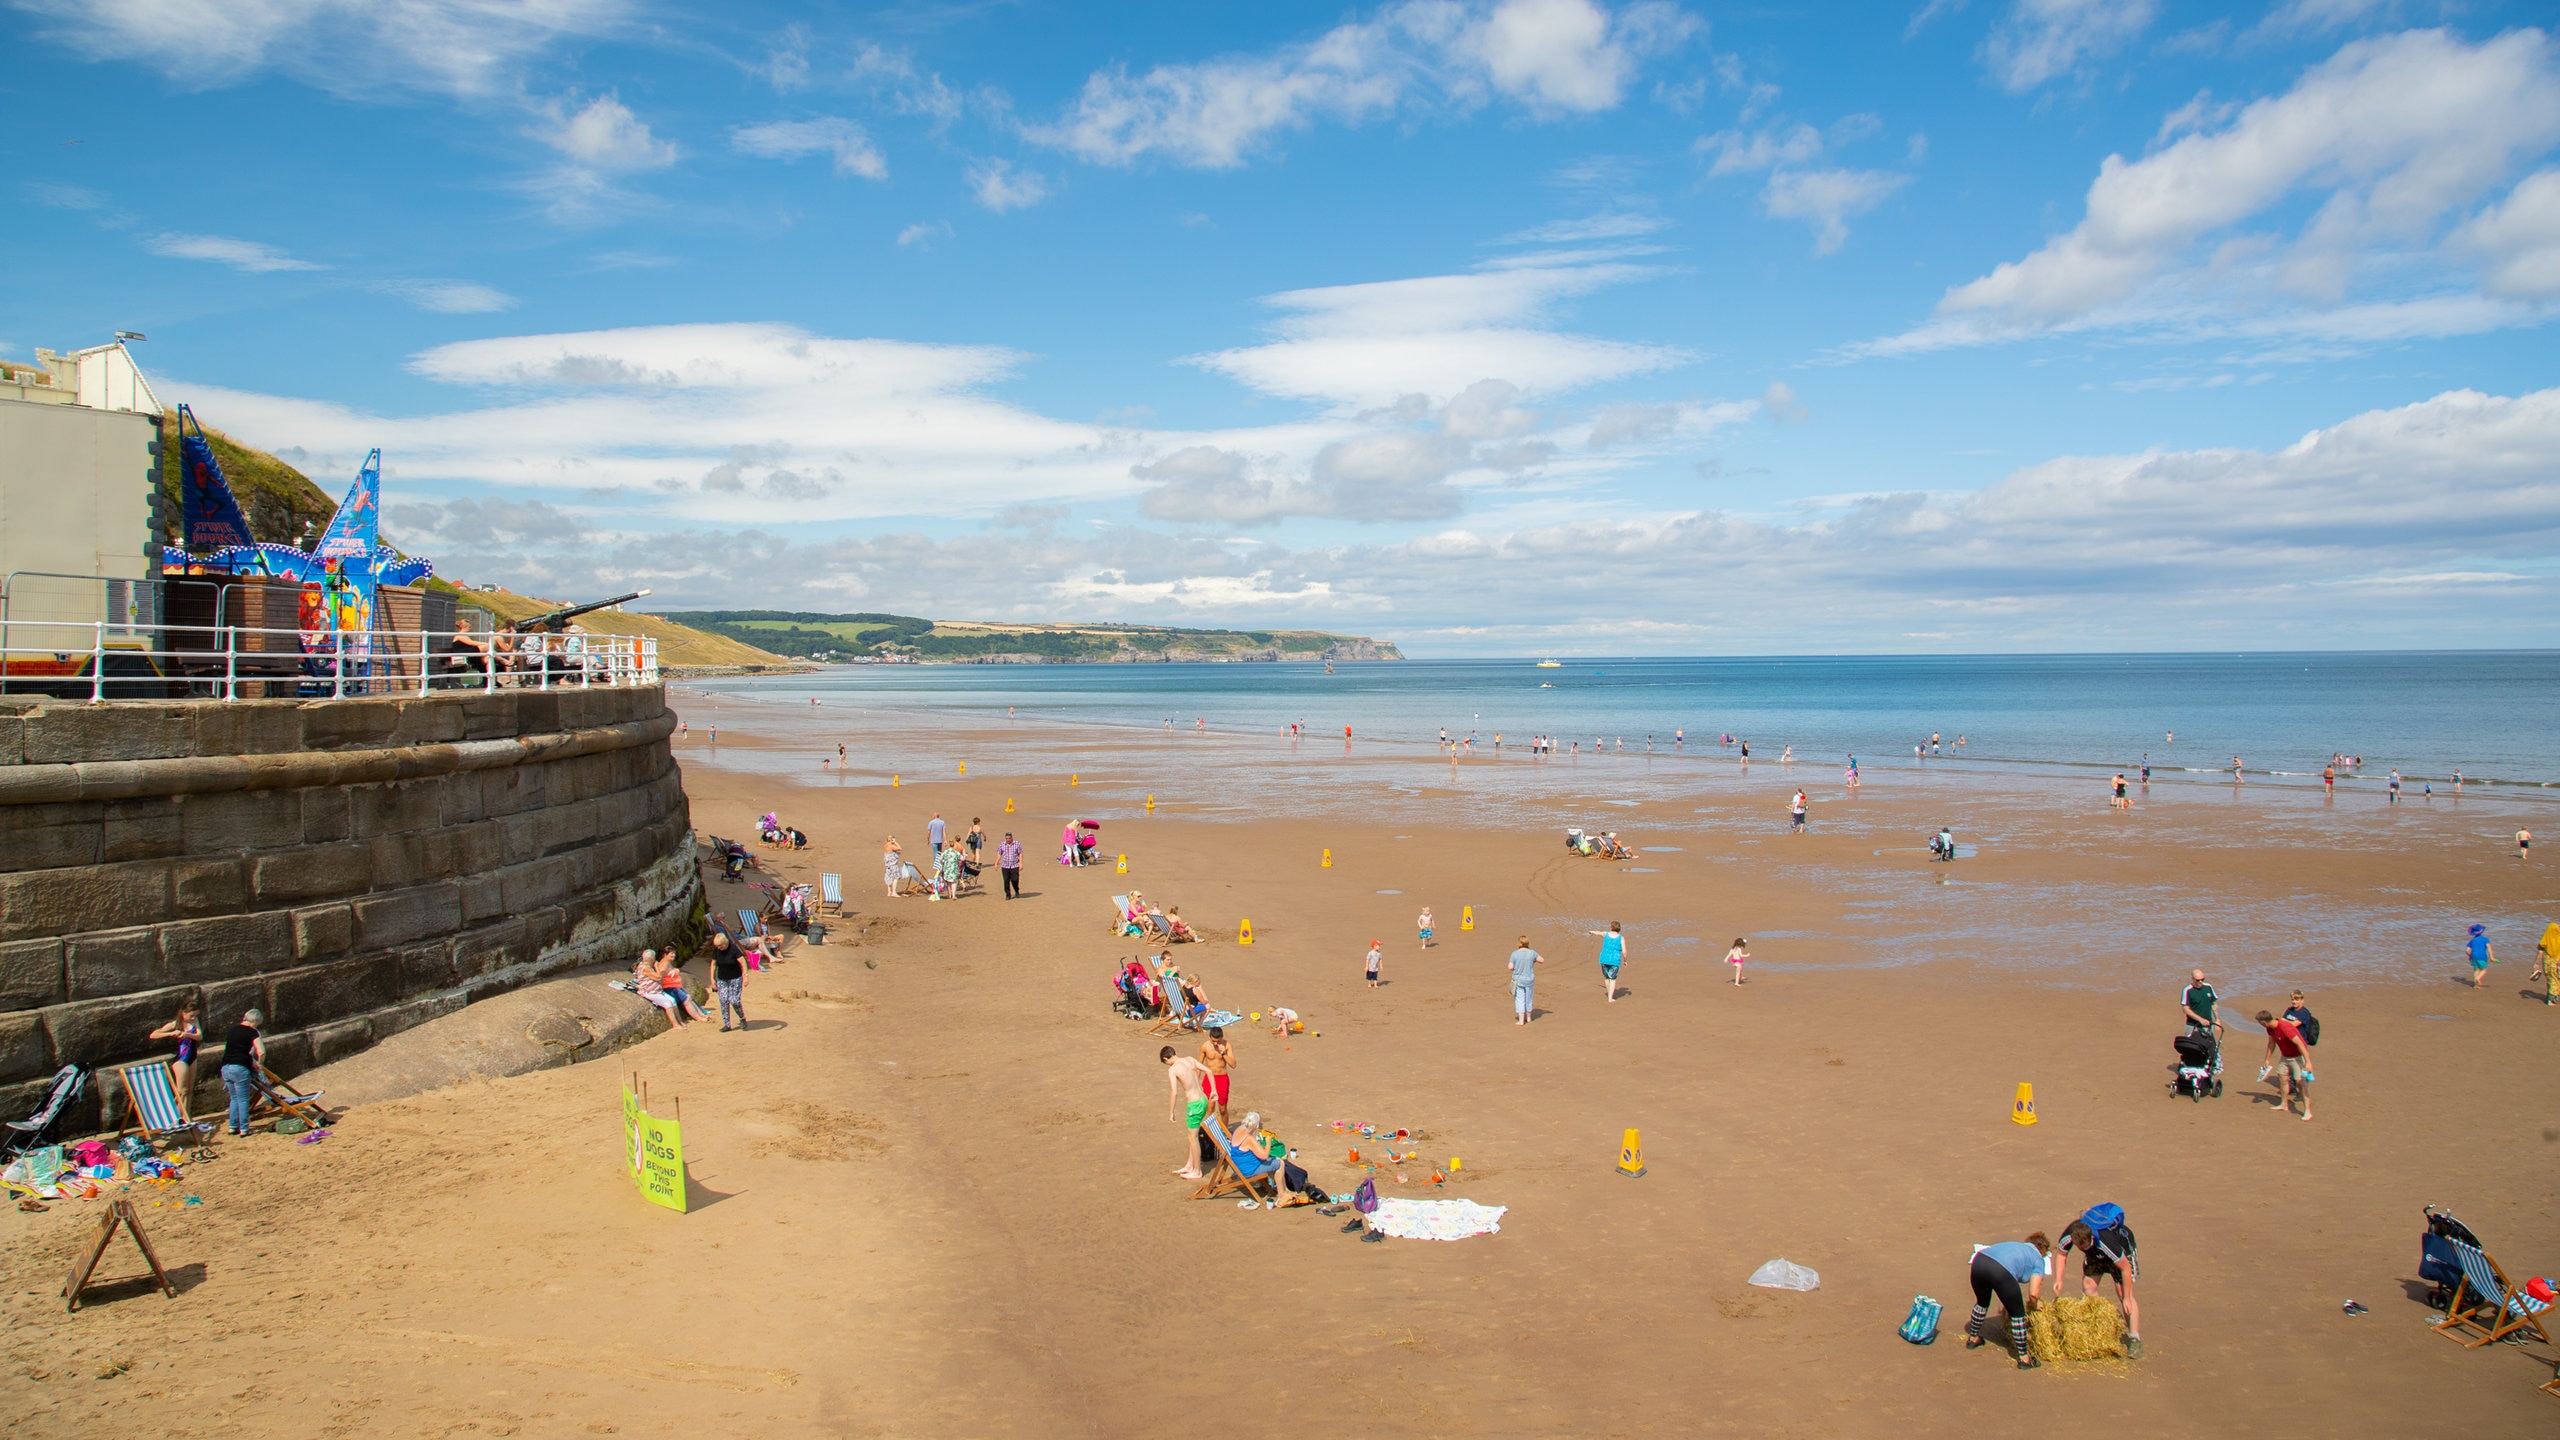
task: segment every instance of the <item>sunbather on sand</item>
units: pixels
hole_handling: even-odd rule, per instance
[[[1180,917],[1178,906],[1172,908],[1163,916],[1170,940],[1178,942],[1196,942],[1199,938],[1189,925]]]

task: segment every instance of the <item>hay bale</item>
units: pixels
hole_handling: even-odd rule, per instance
[[[2103,1297],[2063,1297],[2043,1305],[2028,1316],[2029,1346],[2040,1361],[2090,1361],[2121,1355],[2124,1318],[2113,1302]]]

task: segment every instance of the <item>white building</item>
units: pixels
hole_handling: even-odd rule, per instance
[[[64,354],[38,349],[36,367],[0,361],[0,620],[10,625],[9,648],[69,649],[73,632],[27,622],[106,622],[124,629],[157,626],[156,578],[163,527],[159,518],[161,405],[121,338],[109,344]]]

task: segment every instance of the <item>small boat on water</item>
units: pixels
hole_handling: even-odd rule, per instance
[[[1551,656],[1538,661],[1535,668],[1563,668],[1560,662]]]

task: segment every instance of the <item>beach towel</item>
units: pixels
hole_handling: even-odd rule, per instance
[[[1481,1205],[1468,1200],[1410,1200],[1380,1197],[1376,1209],[1367,1216],[1369,1228],[1389,1237],[1449,1241],[1461,1240],[1478,1234],[1497,1234],[1507,1207]]]
[[[1202,1027],[1222,1027],[1233,1026],[1241,1023],[1243,1017],[1236,1012],[1225,1010],[1210,1011],[1199,1020]]]

